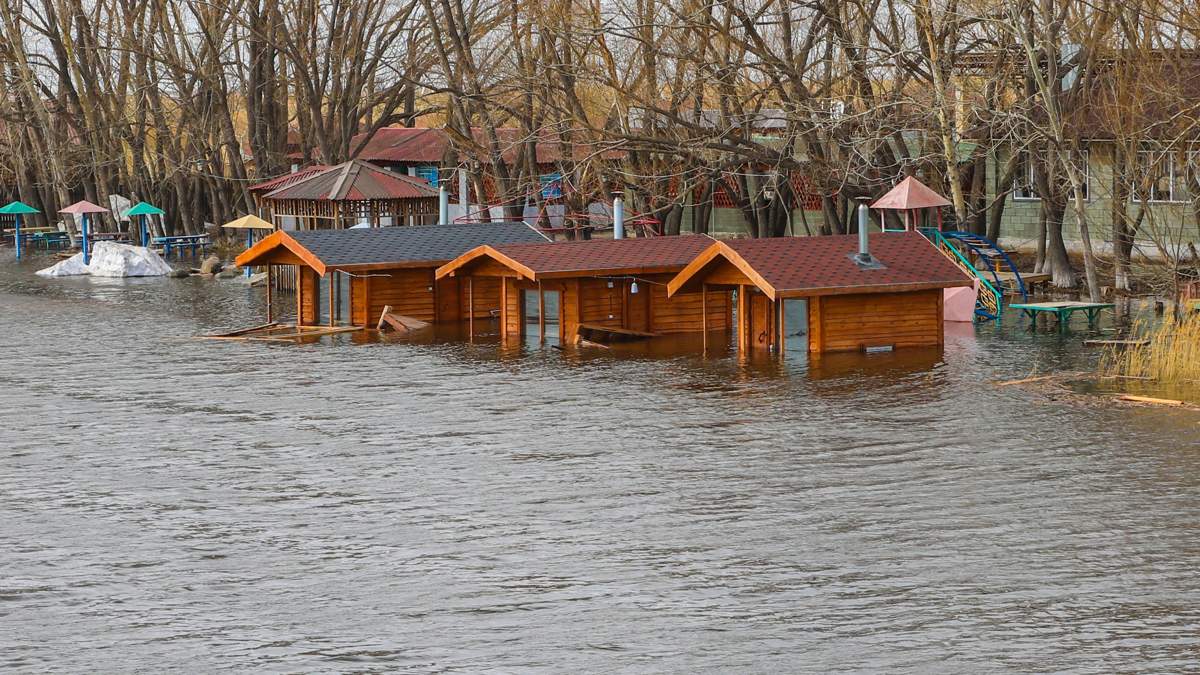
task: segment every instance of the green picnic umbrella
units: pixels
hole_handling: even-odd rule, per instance
[[[14,239],[16,254],[16,259],[20,260],[22,253],[22,245],[20,229],[21,225],[21,216],[24,214],[35,214],[40,212],[36,209],[19,201],[14,201],[0,208],[0,214],[13,215],[15,220]]]
[[[148,225],[147,220],[149,216],[154,215],[164,216],[165,212],[157,207],[143,201],[138,203],[125,212],[124,217],[142,216],[141,223],[141,245],[144,247],[148,246]]]

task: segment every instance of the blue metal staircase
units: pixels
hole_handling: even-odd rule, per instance
[[[978,262],[973,266],[978,270],[981,264],[984,269],[980,271],[990,273],[996,289],[1005,290],[1005,285],[997,273],[1002,266],[1012,273],[1014,290],[1021,295],[1023,302],[1028,301],[1028,290],[1016,266],[1004,250],[999,247],[995,242],[981,235],[965,232],[952,231],[940,233],[947,239],[961,243],[974,253]]]

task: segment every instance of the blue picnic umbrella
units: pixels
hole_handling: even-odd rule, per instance
[[[88,215],[95,213],[108,213],[108,209],[92,203],[85,199],[83,199],[59,211],[59,213],[68,213],[74,216],[82,216],[83,220],[83,226],[82,230],[83,236],[83,264],[86,265],[92,262],[92,247],[88,245]]]
[[[166,213],[157,207],[143,201],[138,203],[125,212],[124,217],[141,216],[140,239],[142,247],[148,247],[148,217],[154,215],[162,216]]]
[[[15,219],[14,239],[16,254],[16,259],[20,260],[22,253],[22,245],[20,229],[21,227],[21,216],[24,214],[35,214],[40,212],[36,209],[19,201],[14,201],[0,208],[0,214],[13,215]]]

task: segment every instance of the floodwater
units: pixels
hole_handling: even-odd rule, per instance
[[[653,352],[625,355],[438,341],[422,344],[337,338],[299,346],[193,340],[194,334],[260,322],[261,294],[232,281],[40,279],[0,251],[0,327],[6,356],[0,374],[0,669],[72,671],[735,672],[1111,672],[1196,670],[1200,657],[1200,420],[1193,412],[1094,405],[990,382],[1048,368],[1087,369],[1095,359],[1075,334],[1031,333],[1018,324],[952,331],[943,354],[925,352],[742,364],[735,357]]]

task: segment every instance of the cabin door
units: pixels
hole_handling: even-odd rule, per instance
[[[648,283],[640,282],[625,283],[625,300],[624,305],[626,313],[624,327],[630,330],[645,332],[650,332],[650,312],[649,308],[650,290]]]
[[[561,294],[559,290],[553,290],[533,288],[522,290],[522,297],[524,321],[523,334],[536,341],[551,340],[558,342],[561,336],[560,323]]]

